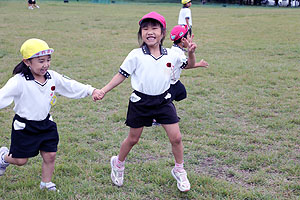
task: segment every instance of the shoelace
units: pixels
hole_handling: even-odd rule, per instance
[[[185,172],[179,172],[179,176],[182,182],[186,182],[187,180],[187,176]]]
[[[122,176],[122,172],[117,171],[117,175],[120,179]]]

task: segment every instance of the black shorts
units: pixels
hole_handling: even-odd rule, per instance
[[[52,152],[56,152],[59,139],[56,123],[50,120],[50,115],[47,116],[47,118],[41,121],[25,120],[27,119],[22,118],[18,115],[15,115],[12,125],[11,140],[10,153],[13,158],[28,158],[33,157],[39,154],[39,151]]]
[[[176,112],[176,109],[170,98],[170,95],[167,91],[163,94],[155,96],[146,95],[135,90],[131,95],[129,102],[126,122],[124,123],[128,126],[132,128],[138,128],[146,126],[152,126],[153,120],[154,118],[157,123],[164,124],[173,124],[179,122],[179,119]]]
[[[180,81],[179,79],[175,84],[171,84],[170,87],[169,91],[172,96],[171,95],[171,100],[180,101],[186,98],[187,97],[187,93],[185,87]]]
[[[36,1],[34,0],[28,0],[28,4],[36,4]]]

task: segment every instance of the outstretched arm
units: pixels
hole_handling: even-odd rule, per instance
[[[108,84],[101,89],[97,99],[96,97],[95,101],[96,100],[100,100],[103,99],[106,93],[107,93],[114,88],[124,81],[126,78],[126,77],[119,73],[117,73]]]
[[[199,67],[208,68],[209,64],[203,59],[200,60],[202,61],[195,63],[194,69],[195,68]]]

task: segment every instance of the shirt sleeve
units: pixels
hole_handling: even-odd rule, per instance
[[[191,10],[190,9],[186,9],[185,16],[185,18],[191,19]]]
[[[186,67],[188,63],[188,59],[185,55],[181,55],[179,59],[181,59],[179,61],[181,64],[180,68],[182,68],[182,69]]]
[[[136,68],[136,56],[133,56],[137,54],[134,52],[138,50],[132,50],[125,59],[120,67],[119,73],[120,73],[127,78],[133,73],[134,73],[134,72]]]
[[[0,89],[0,109],[4,108],[10,105],[13,101],[16,96],[18,96],[19,92],[21,89],[22,88],[18,87],[18,80],[16,76],[15,76],[11,78],[10,78],[4,86],[4,87]]]
[[[77,99],[87,97],[88,95],[92,95],[93,92],[95,88],[94,88],[90,85],[86,85],[71,79],[67,77],[56,72],[52,71],[53,79],[54,77],[56,87],[56,91],[60,94],[69,98]]]
[[[176,57],[174,67],[177,68],[182,68],[182,69],[186,67],[188,63],[188,59],[184,52],[181,49],[177,48],[171,48],[171,50],[172,50],[175,57]]]

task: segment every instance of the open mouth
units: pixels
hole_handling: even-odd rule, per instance
[[[148,39],[146,40],[151,41],[155,41],[156,39],[156,37],[151,36],[146,38]]]
[[[43,74],[45,74],[47,72],[48,68],[43,68],[39,71]]]

